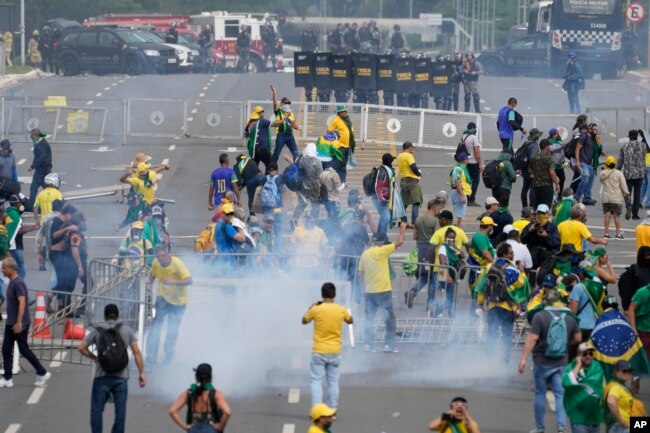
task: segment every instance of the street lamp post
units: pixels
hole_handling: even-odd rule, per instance
[[[20,24],[21,48],[21,60],[23,65],[27,64],[26,63],[25,58],[25,5],[24,0],[21,0],[20,7]]]

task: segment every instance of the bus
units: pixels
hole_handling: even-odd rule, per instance
[[[529,34],[542,32],[548,34],[549,40],[548,59],[552,76],[561,76],[564,71],[568,52],[575,51],[586,77],[591,77],[596,73],[601,74],[601,78],[612,79],[619,77],[623,63],[621,47],[621,38],[624,28],[624,20],[622,0],[544,0],[532,4],[529,10]]]

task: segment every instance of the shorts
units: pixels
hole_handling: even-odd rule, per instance
[[[452,190],[451,195],[451,200],[454,206],[454,216],[457,218],[464,218],[467,208],[467,203],[462,204],[460,194],[456,190]]]
[[[602,204],[603,212],[604,214],[609,212],[616,215],[620,215],[622,210],[622,206],[621,204],[611,203],[604,203]]]

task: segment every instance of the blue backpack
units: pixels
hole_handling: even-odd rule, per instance
[[[546,336],[546,350],[544,355],[548,358],[557,359],[561,359],[567,356],[568,336],[567,327],[565,319],[567,313],[563,312],[558,315],[554,314],[551,310],[546,310],[551,317],[551,321],[548,332]]]
[[[267,175],[266,178],[267,179],[262,188],[260,195],[260,202],[263,208],[276,208],[278,205],[278,199],[279,193],[276,181],[278,175]]]

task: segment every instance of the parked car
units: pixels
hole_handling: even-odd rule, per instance
[[[514,41],[510,44],[493,50],[488,50],[481,52],[477,59],[483,67],[484,71],[487,75],[514,75],[537,76],[548,76],[550,67],[548,60],[548,55],[549,45],[548,34],[540,33],[526,36],[525,36]]]
[[[175,49],[161,43],[151,42],[134,30],[122,28],[96,27],[97,28],[74,27],[65,30],[55,45],[55,53],[58,64],[64,75],[75,75],[85,71],[97,74],[112,73],[124,73],[132,75],[147,73],[166,73],[175,69],[179,62]]]

